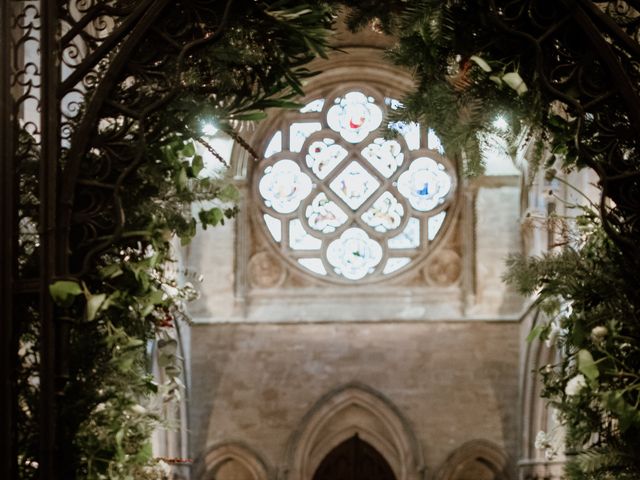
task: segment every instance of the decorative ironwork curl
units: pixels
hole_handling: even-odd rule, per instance
[[[640,178],[637,174],[637,157],[640,153],[640,82],[638,30],[640,26],[640,3],[636,0],[622,1],[566,0],[559,2],[536,0],[501,2],[490,0],[491,18],[499,29],[530,47],[535,56],[535,72],[531,72],[533,78],[537,78],[548,96],[564,105],[567,113],[576,117],[574,144],[578,154],[578,162],[595,170],[599,176],[603,192],[600,206],[605,228],[610,235],[631,258],[636,267],[640,265],[640,247],[636,240],[640,237],[639,208]]]

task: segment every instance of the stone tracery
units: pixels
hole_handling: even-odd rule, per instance
[[[315,277],[340,282],[373,281],[406,271],[431,249],[453,203],[456,186],[455,169],[445,156],[434,132],[415,124],[393,123],[393,127],[398,133],[397,139],[385,139],[379,131],[385,115],[399,106],[399,102],[369,87],[342,87],[329,95],[311,100],[297,113],[285,118],[281,128],[266,135],[268,140],[254,178],[256,202],[260,207],[258,221],[273,246],[297,268]]]

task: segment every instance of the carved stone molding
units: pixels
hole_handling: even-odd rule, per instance
[[[424,277],[427,282],[440,286],[448,286],[455,283],[459,280],[462,270],[462,263],[460,255],[452,249],[445,249],[434,254],[428,263],[423,267],[422,272]]]
[[[286,273],[285,269],[281,261],[272,254],[265,251],[261,251],[252,256],[249,262],[248,269],[249,280],[252,286],[258,288],[273,288],[281,285],[284,280]]]
[[[196,466],[194,478],[199,479],[207,480],[220,477],[227,478],[240,478],[249,480],[267,480],[269,477],[267,472],[267,468],[263,460],[254,452],[246,446],[236,443],[225,443],[212,448],[201,458]]]

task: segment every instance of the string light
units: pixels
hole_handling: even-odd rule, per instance
[[[210,121],[203,123],[201,129],[202,133],[206,136],[213,137],[219,130],[215,124],[214,122]]]
[[[504,131],[508,129],[508,124],[506,120],[503,116],[499,115],[501,116],[496,117],[492,124],[495,129],[499,130]]]

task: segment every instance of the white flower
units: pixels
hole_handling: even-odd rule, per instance
[[[106,408],[106,404],[104,403],[99,403],[94,409],[94,413],[98,413],[104,411]]]
[[[534,444],[535,448],[540,450],[546,448],[549,444],[547,436],[545,432],[541,430],[537,433]]]
[[[564,423],[564,421],[560,413],[560,411],[554,408],[553,410],[552,408],[552,418],[553,420],[556,425],[563,425]]]
[[[135,413],[139,415],[143,415],[147,413],[147,410],[142,406],[138,404],[136,404],[132,406],[131,405],[130,410],[134,413]]]
[[[572,314],[573,310],[571,301],[566,301],[566,300],[562,302],[562,305],[559,312],[559,316],[566,318],[570,317]]]
[[[511,88],[516,91],[519,96],[522,95],[528,91],[527,85],[521,77],[518,72],[510,72],[502,76],[502,80]]]
[[[159,460],[157,464],[161,471],[166,477],[170,476],[172,472],[172,468],[171,467],[168,463],[163,460]]]
[[[578,394],[583,388],[587,386],[585,378],[582,374],[578,374],[572,378],[568,381],[565,387],[565,391],[566,395],[570,396],[574,396]]]
[[[608,330],[606,327],[602,326],[597,326],[592,329],[591,334],[591,338],[594,343],[599,343],[603,341],[607,335],[608,334]]]
[[[567,333],[566,330],[561,328],[558,321],[554,319],[554,320],[550,322],[550,328],[548,336],[545,341],[546,347],[550,347],[556,343],[557,338]]]
[[[177,298],[179,295],[179,290],[175,287],[167,284],[163,284],[161,287],[164,293],[162,297],[163,300],[166,300],[170,298]]]

